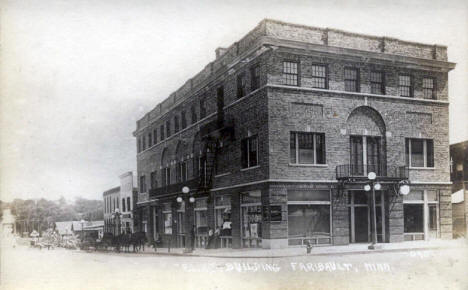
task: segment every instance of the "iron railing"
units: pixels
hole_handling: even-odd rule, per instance
[[[372,172],[376,173],[377,177],[383,178],[394,179],[409,179],[409,174],[408,167],[404,166],[383,166],[382,164],[378,165],[367,165],[347,164],[342,165],[338,165],[336,168],[336,179],[361,178],[366,178],[368,173]]]

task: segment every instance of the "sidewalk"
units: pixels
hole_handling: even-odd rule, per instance
[[[468,243],[466,239],[458,239],[456,240],[413,241],[409,242],[379,244],[380,249],[372,250],[367,249],[369,244],[352,244],[344,246],[320,246],[314,247],[309,255],[317,256],[336,255],[363,254],[367,254],[385,252],[391,252],[424,250],[468,247]],[[186,256],[199,257],[234,258],[277,258],[303,256],[308,255],[305,247],[291,247],[283,249],[255,249],[251,248],[237,249],[195,249],[193,253],[184,253],[184,249],[180,248],[171,248],[169,253],[168,248],[158,248],[156,253],[153,248],[145,248],[144,254],[161,255]]]

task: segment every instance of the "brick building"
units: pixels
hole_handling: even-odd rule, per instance
[[[264,19],[259,25],[230,47],[216,49],[216,59],[138,121],[134,135],[137,141],[137,163],[139,190],[135,212],[135,225],[146,232],[150,239],[160,240],[165,245],[188,247],[194,234],[197,247],[206,245],[208,229],[220,229],[220,247],[284,247],[306,243],[339,245],[371,241],[371,195],[363,190],[369,172],[375,172],[381,188],[375,192],[376,229],[378,242],[396,242],[407,240],[451,237],[452,225],[448,130],[448,72],[456,65],[447,61],[446,47],[292,24]],[[411,193],[404,196],[399,193],[399,187],[410,182]],[[188,193],[181,192],[184,185],[190,189]]]
[[[125,232],[130,233],[134,232],[133,210],[135,205],[135,198],[137,193],[137,189],[134,185],[133,176],[133,172],[126,172],[120,176],[120,186],[108,190],[103,193],[104,207],[104,232],[109,233],[117,234],[120,227],[120,233]],[[116,208],[118,213],[117,212],[118,217],[116,217]],[[121,223],[119,227],[117,223]]]

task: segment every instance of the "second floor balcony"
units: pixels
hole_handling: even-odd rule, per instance
[[[363,179],[367,179],[368,173],[373,172],[376,174],[377,178],[387,180],[404,180],[409,178],[409,171],[407,166],[386,166],[381,164],[375,165],[371,164],[367,165],[359,164],[345,164],[336,166],[336,176],[337,180],[353,179],[358,180]]]

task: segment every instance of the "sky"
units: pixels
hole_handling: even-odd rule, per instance
[[[340,29],[354,32],[433,44],[447,45],[449,61],[457,63],[456,69],[449,73],[450,119],[450,144],[468,139],[468,1],[374,1],[364,0],[292,1],[164,1],[34,0],[14,1],[2,0],[0,6],[0,199],[8,201],[17,198],[40,198],[57,199],[62,196],[69,200],[79,197],[101,200],[103,191],[119,185],[119,174],[136,170],[136,147],[133,135],[137,120],[177,89],[214,59],[216,47],[226,47],[238,40],[265,18],[275,19],[299,24]]]

